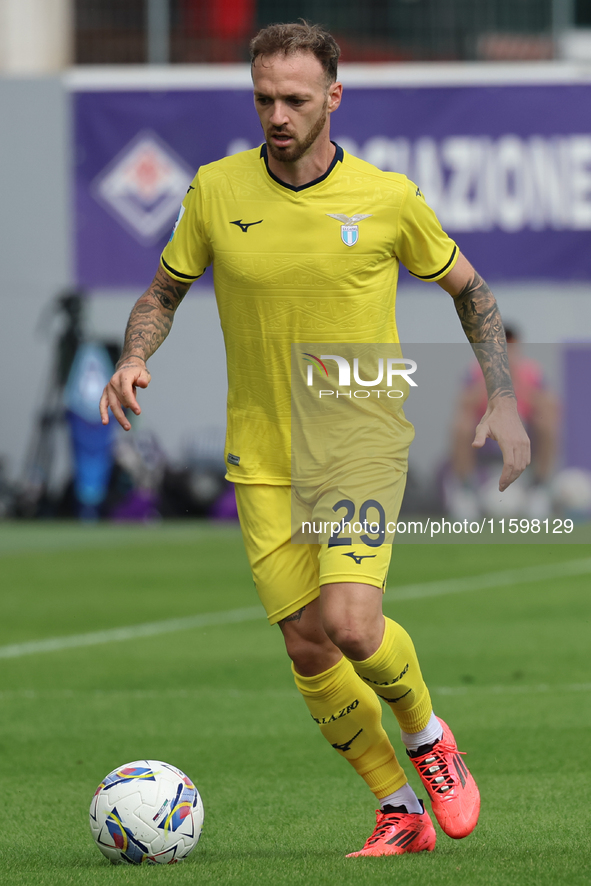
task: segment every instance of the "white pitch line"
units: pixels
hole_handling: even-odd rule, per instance
[[[82,634],[36,640],[0,647],[0,659],[16,658],[36,654],[124,641],[197,628],[225,625],[263,619],[264,614],[260,606],[251,607],[203,614]],[[591,573],[591,558],[584,558],[560,563],[494,572],[474,576],[406,585],[387,590],[386,599],[390,601],[397,600],[408,600],[453,593],[472,591],[558,578],[564,578]]]
[[[198,628],[244,622],[261,619],[265,616],[260,606],[223,611],[136,625],[82,634],[37,640],[0,647],[0,658],[15,658],[40,653],[117,642]]]
[[[496,587],[533,582],[556,578],[564,578],[591,573],[591,557],[552,564],[500,571],[474,576],[400,586],[396,588],[387,588],[385,597],[388,601],[409,600],[446,594],[479,590]]]

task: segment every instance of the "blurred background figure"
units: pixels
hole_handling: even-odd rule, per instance
[[[23,479],[16,506],[17,515],[28,517],[76,516],[84,520],[96,520],[101,514],[101,507],[107,496],[114,461],[113,448],[113,430],[102,426],[96,400],[106,380],[110,377],[119,348],[117,343],[88,340],[84,326],[85,295],[79,290],[68,290],[57,296],[41,317],[40,330],[44,333],[56,319],[61,326],[53,343],[52,366],[47,375],[46,387],[30,438]],[[64,490],[63,470],[71,479]],[[64,514],[64,497],[71,499]]]
[[[99,518],[101,506],[107,495],[113,463],[113,432],[107,433],[96,413],[96,395],[113,364],[106,347],[102,344],[89,342],[80,344],[73,361],[64,393],[64,401],[72,451],[73,485],[77,516],[83,520],[95,520]]]
[[[470,368],[458,401],[452,427],[449,468],[444,483],[445,508],[454,519],[477,519],[481,516],[525,516],[543,519],[551,514],[552,500],[550,484],[557,454],[559,419],[558,399],[549,389],[540,363],[523,355],[520,334],[515,327],[505,326],[508,347],[508,357],[516,395],[518,410],[532,443],[532,463],[527,476],[501,494],[498,490],[498,467],[502,460],[498,444],[489,438],[481,449],[473,448],[475,428],[486,410],[487,396],[483,375],[476,360]]]

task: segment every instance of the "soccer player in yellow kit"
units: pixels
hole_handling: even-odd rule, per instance
[[[300,23],[265,27],[251,43],[255,106],[266,138],[263,146],[200,168],[187,194],[155,278],[130,314],[122,356],[101,400],[102,421],[108,423],[108,408],[126,431],[131,428],[122,407],[140,413],[135,391],[151,381],[146,362],[168,335],[175,312],[191,284],[211,264],[227,355],[229,390],[225,460],[236,491],[242,531],[255,583],[271,624],[281,626],[297,687],[326,740],[353,766],[379,801],[376,828],[357,855],[388,855],[434,849],[436,836],[430,816],[412,789],[382,726],[380,696],[395,713],[408,754],[419,774],[437,820],[446,834],[459,839],[472,831],[478,821],[479,794],[448,726],[435,716],[412,642],[404,628],[382,614],[382,594],[392,546],[381,543],[368,558],[327,544],[293,544],[290,514],[290,348],[297,342],[398,342],[393,309],[400,260],[418,278],[436,281],[452,296],[464,330],[480,361],[487,383],[489,406],[476,431],[475,447],[490,437],[498,441],[504,458],[500,490],[515,480],[529,461],[529,442],[517,415],[501,319],[492,292],[441,228],[418,188],[402,175],[384,172],[346,153],[329,139],[330,116],[340,105],[343,86],[336,80],[339,47],[323,28]],[[404,488],[405,454],[413,430],[400,413],[391,444],[400,454],[393,483],[399,502]]]

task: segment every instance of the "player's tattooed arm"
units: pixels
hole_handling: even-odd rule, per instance
[[[157,350],[170,332],[175,312],[192,284],[176,281],[166,273],[160,266],[147,292],[139,298],[131,312],[126,329],[123,350],[117,365],[118,370],[132,366],[136,357],[145,362]]]
[[[455,306],[467,339],[471,343],[484,375],[489,400],[499,397],[515,397],[509,368],[505,332],[495,297],[486,283],[474,269],[471,277],[454,297]]]
[[[495,298],[486,284],[464,256],[460,254],[454,268],[438,283],[452,296],[465,333],[472,346],[483,372],[488,394],[488,405],[484,415],[478,424],[472,446],[480,449],[488,438],[498,441],[503,457],[503,470],[500,477],[499,488],[502,492],[518,477],[530,461],[530,443],[518,414],[516,400],[510,374],[504,329]]]
[[[489,401],[499,398],[515,398],[509,368],[505,335],[502,321],[495,297],[488,286],[464,256],[460,254],[459,258],[451,272],[439,281],[440,286],[453,297],[456,309],[467,339],[471,344],[484,374]]]
[[[147,388],[151,378],[146,362],[164,341],[171,328],[175,312],[188,290],[190,283],[179,283],[160,267],[149,288],[138,300],[133,308],[127,325],[123,350],[114,374],[104,389],[99,406],[103,424],[109,424],[109,409],[126,432],[132,428],[124,409],[129,409],[138,416],[142,412],[137,399],[137,388]]]

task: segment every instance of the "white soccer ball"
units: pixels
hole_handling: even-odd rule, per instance
[[[179,769],[164,762],[152,760],[141,760],[126,764],[108,774],[98,786],[90,804],[90,828],[99,849],[112,863],[149,864],[173,864],[185,858],[195,848],[200,836],[204,818],[204,809],[200,794],[190,779]]]

